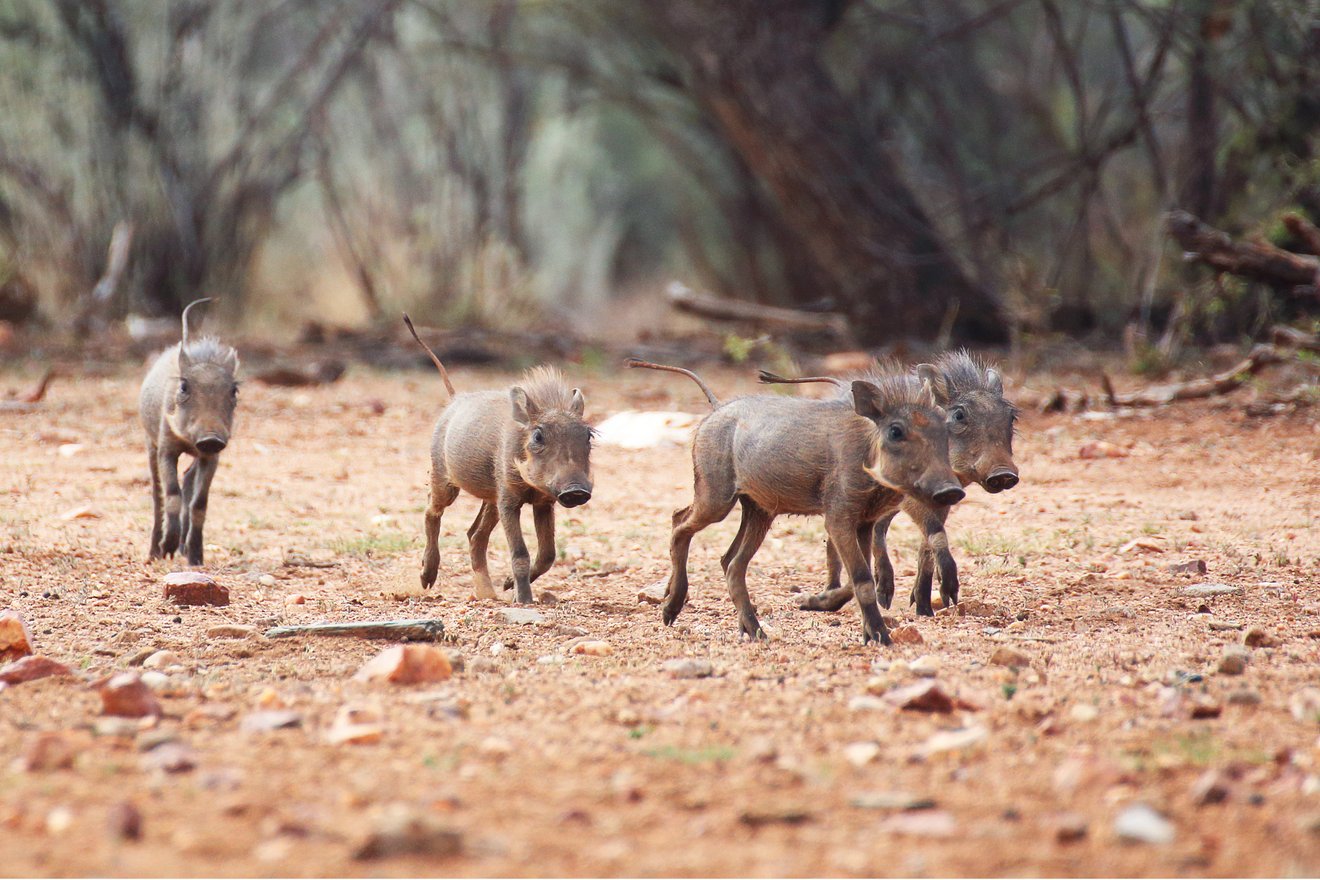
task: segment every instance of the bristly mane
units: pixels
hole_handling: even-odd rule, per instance
[[[863,370],[851,373],[844,377],[836,399],[852,401],[851,382],[861,380],[874,385],[880,392],[880,400],[887,406],[911,405],[920,406],[934,406],[937,402],[924,390],[923,383],[893,359],[884,359]]]
[[[529,400],[540,410],[570,412],[572,408],[572,391],[559,369],[553,366],[543,365],[528,370],[519,384],[525,392]]]
[[[986,373],[993,366],[981,358],[970,353],[965,349],[942,353],[933,364],[946,376],[950,386],[951,395],[989,389]]]
[[[186,350],[186,356],[190,361],[204,363],[212,363],[227,368],[231,371],[237,370],[239,359],[235,349],[223,343],[215,337],[204,337],[200,339],[189,340]]]

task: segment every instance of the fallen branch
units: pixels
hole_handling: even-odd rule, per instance
[[[1282,220],[1285,227],[1291,234],[1301,242],[1304,254],[1320,255],[1320,229],[1298,213],[1288,213],[1283,216]]]
[[[306,635],[348,637],[405,641],[440,641],[444,634],[444,623],[437,619],[411,620],[344,623],[325,623],[277,627],[267,630],[266,637],[272,639]]]
[[[54,368],[48,368],[40,380],[30,389],[16,395],[12,398],[0,402],[0,411],[19,412],[28,412],[38,409],[37,405],[42,401],[51,383],[57,372]]]
[[[329,359],[314,362],[305,366],[301,365],[277,365],[257,372],[252,376],[253,380],[262,384],[279,387],[301,387],[331,384],[339,380],[346,370],[346,366],[341,360]]]
[[[1175,211],[1166,216],[1166,229],[1183,249],[1187,260],[1202,262],[1216,270],[1267,283],[1296,298],[1316,299],[1320,295],[1320,259],[1314,256],[1294,253],[1263,242],[1234,241],[1227,233],[1209,226],[1187,212]]]
[[[783,332],[827,332],[841,338],[848,338],[850,334],[848,322],[845,316],[835,313],[815,313],[798,310],[716,298],[699,294],[682,284],[675,281],[669,285],[666,292],[671,305],[677,310],[712,319],[747,323],[762,329]]]
[[[1245,359],[1228,370],[1210,377],[1183,382],[1151,387],[1133,392],[1120,394],[1115,391],[1108,376],[1102,374],[1102,384],[1107,402],[1113,407],[1146,407],[1161,406],[1177,401],[1205,398],[1229,393],[1237,389],[1251,377],[1267,366],[1282,362],[1284,358],[1275,347],[1268,345],[1257,345]]]

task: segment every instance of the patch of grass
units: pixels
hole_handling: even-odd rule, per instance
[[[697,749],[685,749],[673,746],[663,746],[644,750],[645,755],[662,760],[673,761],[688,765],[696,765],[720,762],[731,760],[736,754],[736,750],[728,746],[715,746]]]
[[[369,557],[395,555],[413,549],[415,536],[396,531],[382,533],[346,539],[338,539],[330,542],[330,549],[338,554]]]
[[[635,740],[640,739],[655,730],[655,725],[643,724],[629,730],[628,737]]]

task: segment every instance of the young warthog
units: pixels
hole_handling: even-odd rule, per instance
[[[931,387],[939,404],[948,411],[950,462],[962,486],[977,483],[992,494],[1013,488],[1020,478],[1011,452],[1017,409],[1003,397],[1003,380],[997,371],[962,351],[943,354],[934,364],[920,364],[908,382]],[[926,504],[915,497],[904,500],[902,510],[917,523],[924,536],[919,554],[916,582],[910,597],[920,615],[934,614],[930,598],[934,568],[938,565],[942,598],[946,605],[957,604],[959,589],[957,566],[952,556],[944,526],[951,508]],[[894,574],[887,554],[886,537],[892,514],[877,521],[873,535],[874,560],[880,603],[888,609],[894,593]],[[828,546],[829,582],[825,591],[803,599],[799,606],[805,610],[837,611],[852,598],[851,591],[841,586],[838,556]],[[832,382],[840,388],[840,399],[851,397],[851,381],[826,377],[787,379],[762,371],[761,382],[768,384]]]
[[[189,330],[189,313],[197,304],[211,301],[205,297],[192,302],[183,310],[181,343],[161,353],[149,371],[140,390],[140,416],[146,432],[153,493],[153,523],[149,558],[173,556],[182,541],[189,565],[203,564],[203,531],[211,482],[217,469],[219,453],[229,444],[238,393],[236,350],[210,337],[192,341]],[[178,459],[183,452],[195,458],[184,474],[181,487],[178,472]]]
[[[699,385],[714,409],[698,426],[693,438],[694,502],[673,515],[670,576],[662,619],[671,625],[685,603],[688,589],[687,560],[691,538],[704,528],[725,518],[735,503],[742,503],[742,519],[737,536],[721,560],[730,594],[738,610],[741,632],[756,639],[765,637],[746,587],[746,569],[779,514],[824,515],[827,532],[848,574],[852,592],[857,596],[863,617],[863,642],[891,643],[880,612],[869,562],[870,537],[875,522],[897,510],[905,494],[935,505],[952,505],[965,496],[949,463],[946,414],[936,406],[931,390],[898,376],[879,376],[852,384],[851,400],[816,401],[772,395],[742,397],[721,404],[701,379],[685,369],[629,360],[629,367],[665,370],[686,375]]]
[[[530,584],[547,571],[555,561],[554,503],[573,509],[591,499],[590,455],[592,430],[583,419],[585,400],[578,388],[570,389],[557,369],[543,366],[528,371],[520,385],[502,391],[456,393],[441,362],[417,334],[406,314],[403,321],[439,370],[451,399],[437,421],[432,438],[430,500],[425,519],[426,546],[420,580],[425,589],[436,582],[439,563],[438,535],[443,513],[463,489],[483,502],[468,533],[471,563],[479,598],[505,598],[511,586],[520,604],[534,601]],[[488,539],[497,520],[503,525],[512,556],[513,578],[505,582],[505,596],[497,597],[487,570]],[[536,561],[531,564],[521,528],[521,508],[531,504],[538,543]]]

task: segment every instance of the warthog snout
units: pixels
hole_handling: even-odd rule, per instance
[[[962,488],[955,484],[944,487],[931,496],[935,502],[940,505],[953,505],[963,500],[966,494]]]
[[[557,499],[565,508],[572,508],[583,505],[589,501],[591,497],[591,492],[589,488],[581,485],[573,485],[558,494]]]
[[[1008,469],[997,469],[988,476],[985,482],[985,488],[993,494],[1014,488],[1019,483],[1019,476],[1015,471]]]
[[[227,441],[218,435],[212,434],[204,437],[197,441],[196,446],[201,453],[208,455],[212,455],[220,453],[227,445]]]

